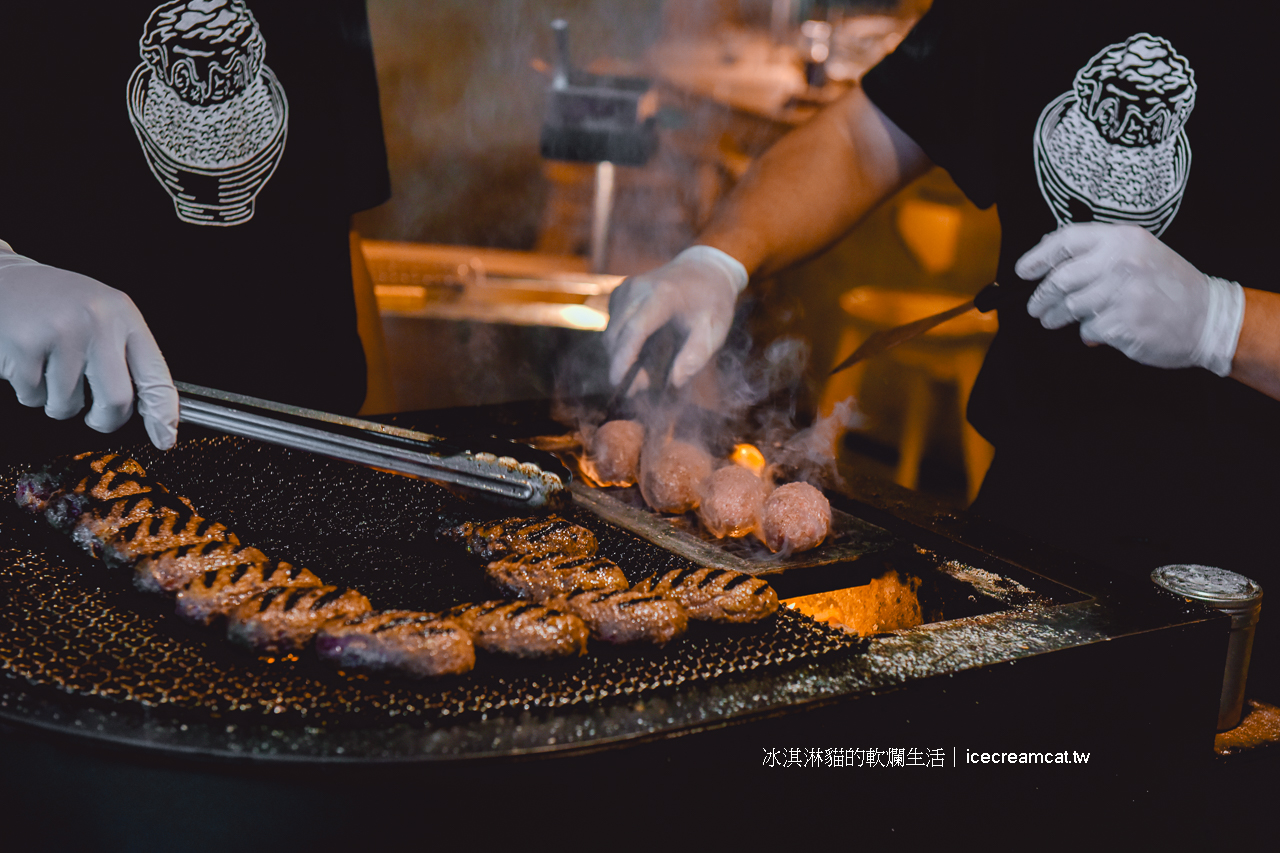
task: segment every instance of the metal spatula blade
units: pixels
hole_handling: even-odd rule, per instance
[[[831,371],[833,375],[861,361],[880,355],[888,350],[925,333],[943,323],[976,308],[984,313],[998,306],[1000,294],[998,282],[993,282],[984,287],[974,299],[937,314],[890,329],[878,331],[869,336],[853,353],[842,361]]]

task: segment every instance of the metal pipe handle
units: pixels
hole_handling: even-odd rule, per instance
[[[556,59],[553,78],[553,88],[562,89],[568,86],[570,70],[572,66],[570,57],[567,31],[568,25],[564,19],[557,19],[552,21],[551,26],[555,34],[556,46]]]

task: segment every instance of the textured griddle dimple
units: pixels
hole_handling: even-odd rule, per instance
[[[219,630],[186,625],[172,613],[172,600],[133,591],[126,572],[113,571],[79,552],[40,520],[28,517],[6,497],[0,511],[0,669],[20,680],[116,707],[163,708],[198,718],[265,717],[282,726],[310,726],[321,720],[372,726],[391,718],[420,717],[427,720],[515,709],[574,706],[779,666],[857,647],[857,640],[785,609],[766,623],[743,628],[703,626],[661,649],[614,649],[595,643],[586,658],[534,663],[484,655],[469,675],[419,682],[335,673],[304,652],[297,660],[260,659],[227,644]],[[358,587],[381,609],[439,610],[462,601],[490,598],[480,565],[459,548],[435,542],[433,531],[438,513],[483,512],[434,485],[237,438],[186,440],[168,454],[130,447],[152,476],[268,554],[313,569],[326,583]],[[596,519],[570,511],[567,517],[596,531],[602,555],[618,562],[633,582],[656,571],[689,566],[688,562]],[[12,495],[17,471],[0,471],[0,491]]]

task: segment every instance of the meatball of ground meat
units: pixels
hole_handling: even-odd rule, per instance
[[[759,525],[761,511],[769,490],[766,484],[752,472],[738,465],[728,465],[713,472],[702,484],[700,491],[701,502],[698,508],[698,516],[705,528],[717,537],[741,537],[753,532]]]
[[[708,453],[695,445],[680,441],[670,441],[658,451],[648,450],[642,455],[640,483],[641,494],[650,507],[661,512],[682,513],[699,506],[699,487],[711,472],[712,460]]]
[[[806,483],[798,482],[784,485],[774,490],[765,501],[761,514],[761,531],[766,545],[774,552],[785,550],[792,553],[810,549],[820,544],[830,531],[832,517],[829,502],[820,490]]]
[[[637,481],[641,451],[644,440],[644,427],[636,421],[624,420],[613,420],[601,425],[592,437],[589,455],[597,479],[604,484],[624,486],[633,484]]]

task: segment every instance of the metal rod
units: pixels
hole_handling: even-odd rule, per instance
[[[791,0],[773,0],[771,7],[771,33],[775,44],[785,44],[790,37],[793,19],[793,5]]]
[[[601,161],[596,165],[594,196],[592,215],[590,253],[590,271],[594,274],[604,274],[607,270],[612,211],[614,203],[615,181],[616,170],[614,164],[608,161]]]
[[[569,76],[571,65],[569,50],[567,28],[567,22],[561,18],[552,21],[551,26],[555,34],[556,46],[556,58],[552,84],[554,89],[562,89],[568,86]]]

